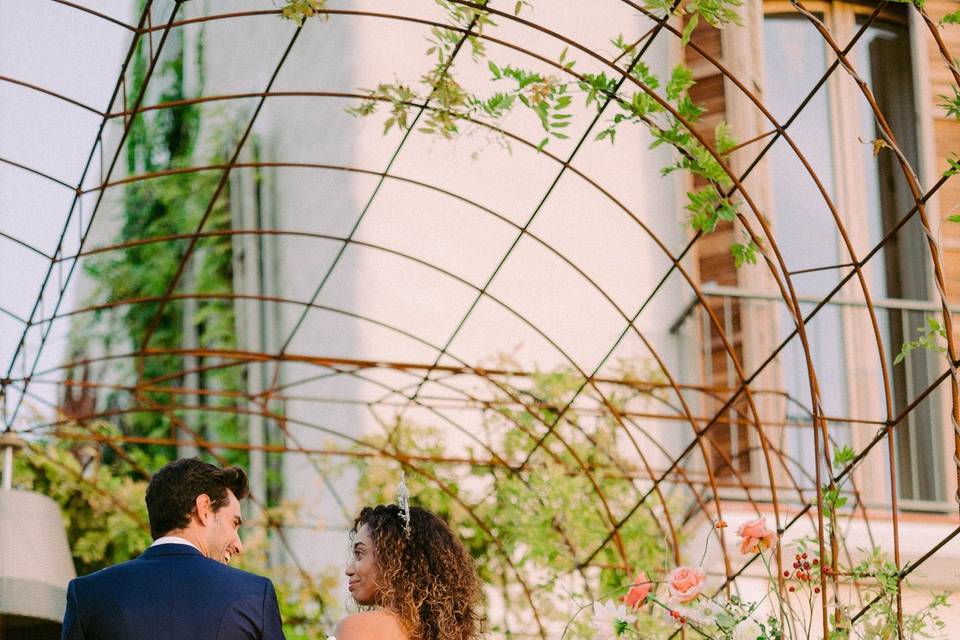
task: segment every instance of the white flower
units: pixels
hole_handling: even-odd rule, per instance
[[[626,606],[616,604],[611,599],[603,603],[594,603],[593,625],[597,635],[595,640],[614,640],[623,634],[626,629],[636,621],[636,616],[629,611]]]
[[[737,625],[734,631],[734,636],[735,640],[755,640],[762,635],[759,625],[752,619],[748,618]]]

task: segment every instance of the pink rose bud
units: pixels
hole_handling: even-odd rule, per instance
[[[642,605],[650,592],[652,587],[652,583],[644,572],[640,570],[633,584],[625,595],[619,599],[630,608],[635,609]]]

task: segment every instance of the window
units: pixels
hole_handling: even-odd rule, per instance
[[[871,109],[850,78],[839,68],[830,82],[821,87],[788,130],[833,199],[860,255],[878,243],[912,207],[914,202],[893,152],[874,154],[873,140],[880,138]],[[895,414],[901,412],[934,379],[933,358],[921,353],[894,367],[893,358],[923,320],[930,293],[929,254],[919,220],[915,217],[889,240],[867,271],[888,358]],[[773,216],[778,242],[789,269],[793,272],[849,262],[833,218],[815,185],[789,146],[780,140],[769,155]],[[851,61],[873,92],[907,159],[917,168],[919,155],[910,39],[904,7],[898,6],[869,25],[851,52]],[[777,13],[778,3],[769,3],[764,25],[766,75],[764,101],[781,124],[788,120],[827,69],[833,55],[810,21],[794,12]],[[943,481],[943,415],[936,397],[932,393],[896,430],[899,495],[904,501],[943,501],[945,492]],[[857,413],[851,399],[856,384],[847,361],[851,348],[876,350],[872,338],[851,334],[845,322],[866,311],[833,304],[821,310],[807,328],[826,415],[847,416]],[[872,7],[843,3],[807,4],[819,13],[839,43],[845,45],[865,23]],[[795,339],[780,359],[783,388],[803,405],[810,408],[810,393],[800,341]],[[798,295],[820,298],[832,290],[849,269],[830,269],[794,275]],[[797,457],[798,466],[812,475],[815,463],[809,429],[794,429],[786,444]],[[850,428],[832,422],[831,433],[841,442],[850,438]],[[789,315],[782,310],[779,319],[781,338],[793,329]],[[809,417],[788,408],[788,418],[809,422]],[[802,305],[808,313],[814,304]]]

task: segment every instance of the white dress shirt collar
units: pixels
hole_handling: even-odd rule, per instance
[[[190,546],[200,551],[198,547],[187,539],[177,536],[162,536],[154,541],[150,546],[152,547],[163,544],[181,544]]]

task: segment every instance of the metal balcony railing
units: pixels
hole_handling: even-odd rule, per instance
[[[923,509],[953,508],[946,500],[948,490],[949,396],[949,383],[943,379],[948,364],[941,352],[921,348],[913,350],[902,362],[894,363],[904,343],[919,337],[930,316],[942,324],[941,308],[938,302],[922,300],[880,299],[872,302],[890,381],[888,390],[882,380],[879,351],[865,300],[836,297],[825,302],[816,296],[799,296],[810,352],[819,383],[821,408],[839,441],[848,443],[853,427],[872,434],[885,425],[888,396],[893,415],[902,418],[894,424],[899,497],[903,507]],[[806,358],[785,301],[777,294],[709,284],[700,289],[716,320],[715,324],[695,297],[671,325],[671,333],[677,336],[690,383],[736,390],[739,379],[717,325],[737,356],[748,377],[762,365],[769,379],[779,380],[775,392],[783,398],[781,415],[772,422],[794,431],[792,456],[799,476],[813,477],[814,458],[801,435],[811,427],[812,406]],[[755,447],[755,441],[743,433],[745,420],[729,419],[719,439],[729,459],[744,459],[743,447]],[[752,361],[753,353],[766,357],[777,351],[773,362]],[[950,312],[960,313],[960,306]]]

